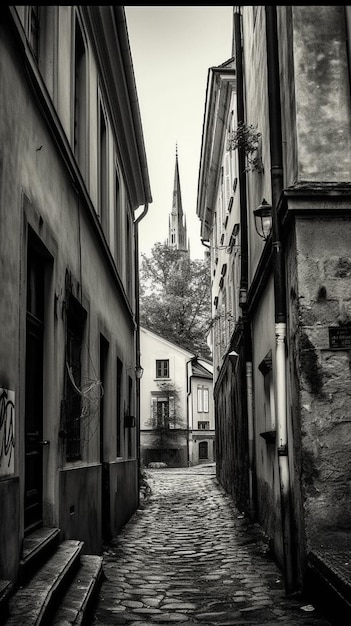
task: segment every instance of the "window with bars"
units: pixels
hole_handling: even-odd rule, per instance
[[[156,362],[156,378],[169,378],[169,360],[167,359],[161,360],[163,359],[157,359]]]
[[[82,412],[81,401],[81,396],[76,390],[81,388],[82,381],[81,362],[81,357],[83,333],[86,319],[86,312],[77,300],[71,295],[69,299],[67,314],[66,341],[66,358],[65,381],[65,420],[66,442],[66,456],[67,460],[76,460],[81,458],[81,416]]]
[[[151,412],[151,421],[152,427],[156,429],[161,428],[166,428],[171,429],[176,427],[175,406],[175,400],[174,396],[152,395]]]
[[[198,430],[209,430],[209,421],[198,421]]]

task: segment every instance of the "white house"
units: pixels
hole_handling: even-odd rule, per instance
[[[175,344],[142,327],[140,331],[141,361],[144,371],[140,389],[140,456],[142,464],[147,465],[151,462],[164,462],[169,466],[187,466],[214,460],[214,438],[215,430],[213,404],[212,364]]]

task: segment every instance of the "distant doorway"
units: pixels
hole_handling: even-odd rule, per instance
[[[208,459],[208,443],[207,441],[203,441],[199,443],[199,460],[204,460]]]

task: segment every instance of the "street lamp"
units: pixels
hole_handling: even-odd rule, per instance
[[[271,232],[272,224],[272,205],[268,204],[264,198],[261,204],[253,211],[255,219],[255,225],[256,231],[261,238],[266,242]]]

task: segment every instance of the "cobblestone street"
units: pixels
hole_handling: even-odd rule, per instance
[[[192,468],[147,470],[152,492],[120,534],[104,551],[104,570],[105,576],[95,610],[93,626],[106,626],[121,624],[144,626],[175,623],[180,624],[227,625],[272,624],[327,626],[331,624],[305,599],[298,596],[286,597],[281,573],[269,554],[259,527],[248,522],[233,505],[231,500],[217,483],[214,465]]]

